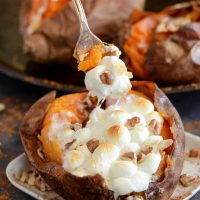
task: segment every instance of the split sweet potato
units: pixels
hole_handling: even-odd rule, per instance
[[[42,0],[23,0],[20,15],[20,31],[22,35],[24,43],[24,51],[34,60],[40,62],[49,62],[53,61],[55,62],[66,63],[73,55],[74,48],[79,35],[79,23],[72,4],[71,0],[60,0],[56,1],[48,0],[40,1]],[[87,18],[92,31],[104,41],[111,41],[115,39],[119,28],[125,20],[127,20],[134,8],[142,9],[144,5],[144,0],[82,0],[83,5],[86,12]]]
[[[183,3],[168,7],[159,13],[135,11],[129,21],[125,25],[123,30],[121,31],[120,36],[121,44],[125,54],[129,68],[139,79],[153,80],[164,85],[170,85],[185,84],[200,81],[200,60],[199,56],[200,48],[200,5],[199,1],[192,1],[194,2]]]
[[[50,161],[49,157],[45,153],[43,158],[37,153],[37,149],[42,147],[38,137],[41,133],[42,126],[44,122],[44,118],[49,108],[55,101],[56,92],[51,92],[43,97],[32,106],[25,116],[20,128],[21,139],[27,156],[33,166],[50,186],[54,190],[60,195],[66,199],[77,200],[115,200],[113,191],[111,191],[105,186],[103,177],[97,174],[93,176],[78,177],[69,173],[70,172],[64,170],[63,167],[55,162]],[[117,199],[126,199],[129,197],[139,197],[145,200],[168,200],[172,194],[178,181],[182,169],[183,161],[185,140],[183,126],[180,118],[176,110],[164,94],[154,83],[148,82],[133,82],[132,92],[146,96],[154,105],[157,111],[161,113],[165,120],[164,126],[162,133],[163,138],[173,139],[173,145],[166,152],[167,157],[163,157],[163,161],[161,162],[159,170],[163,177],[158,181],[151,182],[147,191],[139,193],[133,193],[123,196],[121,196]],[[75,114],[80,123],[84,123],[87,118],[87,112],[88,114],[92,111],[90,110],[95,104],[94,100],[92,104],[88,105],[84,99],[87,93],[72,94],[62,98],[65,103],[65,107]],[[55,107],[56,112],[57,107]]]

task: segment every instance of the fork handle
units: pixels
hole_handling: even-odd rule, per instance
[[[80,27],[80,31],[82,32],[87,31],[91,32],[88,24],[84,9],[82,5],[81,0],[72,0],[77,14],[79,19]]]

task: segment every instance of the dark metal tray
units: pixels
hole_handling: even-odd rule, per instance
[[[23,53],[22,48],[22,39],[18,30],[19,24],[19,18],[20,0],[1,0],[0,3],[0,72],[5,74],[11,77],[16,78],[29,83],[49,88],[54,89],[60,90],[68,92],[76,92],[84,89],[83,80],[84,74],[81,72],[77,72],[76,63],[70,63],[66,65],[50,64],[41,65],[41,64],[31,62]],[[182,2],[184,1],[166,0],[167,1],[159,0],[148,0],[146,4],[146,9],[151,10],[159,10],[165,6],[177,2]],[[183,86],[168,87],[163,88],[165,92],[170,93],[175,93],[188,91],[199,90],[200,88],[200,83],[198,84],[191,84]]]

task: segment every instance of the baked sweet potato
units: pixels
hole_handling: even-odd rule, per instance
[[[43,97],[32,106],[23,119],[20,129],[21,138],[27,157],[33,166],[50,186],[54,190],[59,194],[66,199],[77,200],[90,200],[115,199],[113,191],[109,190],[104,184],[104,180],[101,175],[97,174],[93,176],[88,176],[80,177],[73,175],[64,169],[59,163],[59,161],[51,161],[52,159],[44,153],[42,158],[38,152],[41,147],[40,137],[43,124],[48,123],[49,109],[55,102],[56,92],[51,92]],[[148,190],[140,193],[131,193],[128,195],[118,197],[118,199],[126,199],[129,197],[138,197],[139,199],[158,200],[168,200],[172,194],[178,181],[182,169],[184,149],[185,142],[183,126],[180,118],[176,110],[165,95],[163,93],[154,83],[146,82],[132,82],[132,89],[131,93],[136,93],[146,97],[153,103],[157,111],[161,113],[165,120],[161,135],[166,139],[173,139],[173,145],[166,150],[164,159],[160,165],[159,169],[162,175],[162,178],[156,181],[150,183]],[[96,104],[95,98],[89,104],[85,100],[87,97],[87,92],[82,93],[63,96],[61,99],[56,100],[62,102],[56,105],[65,105],[65,109],[69,110],[74,113],[75,118],[70,118],[70,120],[84,124],[87,119],[88,115]],[[57,106],[52,111],[56,112],[61,108]],[[53,155],[56,152],[51,151]]]
[[[130,20],[126,23],[124,28],[120,34],[121,44],[127,59],[129,69],[140,79],[153,80],[164,85],[170,85],[185,84],[200,81],[200,62],[199,58],[200,46],[200,5],[199,1],[192,1],[194,2],[183,3],[168,7],[159,13],[147,12],[134,12]]]
[[[20,31],[23,37],[24,45],[24,50],[26,54],[30,55],[33,60],[40,62],[48,62],[52,61],[66,63],[67,59],[72,58],[73,53],[76,41],[77,41],[79,33],[79,23],[76,15],[74,11],[72,2],[68,0],[51,1],[31,0],[23,0],[20,15]],[[111,0],[83,0],[82,2],[85,9],[88,21],[92,31],[104,41],[112,41],[117,35],[117,31],[123,22],[127,20],[134,8],[142,9],[144,5],[144,0],[117,0],[119,1]]]

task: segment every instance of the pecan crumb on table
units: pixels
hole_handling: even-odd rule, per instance
[[[184,175],[181,175],[179,180],[181,184],[185,187],[188,187],[194,184],[196,184],[200,183],[200,177],[198,176],[190,176],[186,174],[182,174]]]

